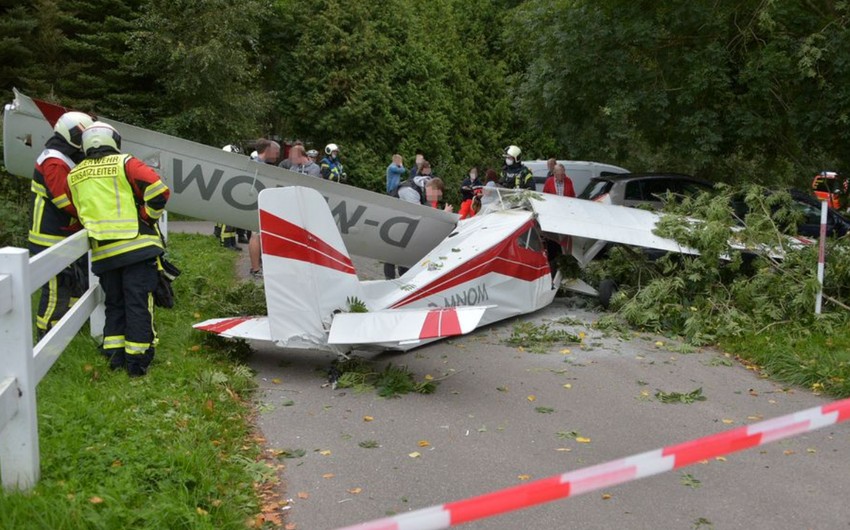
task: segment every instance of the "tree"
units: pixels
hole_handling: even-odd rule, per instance
[[[530,0],[519,8],[513,42],[521,44],[529,67],[515,94],[533,125],[552,134],[561,148],[584,157],[606,159],[640,170],[663,169],[691,172],[717,179],[800,183],[824,164],[846,166],[846,156],[840,147],[848,135],[846,110],[850,89],[846,86],[850,48],[846,47],[848,6],[844,3],[751,1],[729,3],[703,1],[649,2],[562,0],[555,2]]]
[[[157,95],[152,102],[152,121],[145,126],[189,139],[213,145],[219,145],[255,135],[263,128],[263,120],[270,103],[267,92],[258,83],[259,76],[258,61],[260,52],[259,33],[256,17],[264,9],[260,0],[211,0],[204,2],[185,0],[148,0],[137,26],[130,36],[129,51],[124,64],[133,71],[147,76],[154,81],[148,88]]]
[[[279,122],[286,135],[308,140],[320,149],[328,142],[338,143],[357,185],[383,191],[384,169],[395,151],[407,156],[408,166],[415,150],[423,150],[440,176],[459,181],[467,166],[497,155],[505,114],[509,112],[500,67],[490,56],[488,34],[479,30],[482,23],[495,9],[485,1],[440,0],[426,3],[407,0],[344,2],[333,0],[299,3],[283,0],[277,3],[279,26],[287,29],[279,45],[278,61],[270,67],[269,80],[277,95]],[[499,36],[498,28],[491,28],[490,36]]]

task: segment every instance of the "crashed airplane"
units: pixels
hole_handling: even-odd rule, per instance
[[[660,216],[651,212],[558,196],[508,190],[498,190],[499,200],[472,218],[461,221],[457,215],[361,189],[303,175],[200,144],[99,117],[122,133],[122,148],[155,169],[172,191],[168,211],[260,231],[268,316],[211,319],[194,327],[227,337],[267,341],[282,347],[346,352],[355,349],[410,349],[444,337],[467,333],[483,325],[537,310],[551,303],[561,283],[560,274],[551,270],[544,239],[559,240],[583,267],[609,242],[675,252],[695,253],[652,232]],[[68,109],[17,93],[4,112],[4,158],[8,172],[28,178],[56,119]],[[408,272],[396,280],[360,281],[350,258],[351,254],[411,267]],[[592,295],[596,290],[574,279],[571,288]]]

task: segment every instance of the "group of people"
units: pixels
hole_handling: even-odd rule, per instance
[[[309,176],[317,177],[336,182],[345,182],[348,178],[340,158],[340,150],[337,144],[331,143],[324,148],[325,156],[317,164],[318,152],[314,149],[307,150],[301,141],[294,142],[284,159],[280,160],[281,146],[278,142],[266,139],[259,139],[254,144],[254,151],[249,155],[251,159],[259,163],[274,165]],[[261,245],[259,236],[250,231],[219,223],[215,225],[214,234],[223,247],[238,251],[242,250],[237,243],[248,243],[250,265],[249,273],[253,278],[262,279]],[[227,152],[242,154],[242,149],[230,143],[221,149]]]
[[[498,200],[498,188],[535,190],[536,186],[532,172],[521,160],[521,148],[511,144],[503,151],[504,163],[500,176],[494,169],[487,169],[483,180],[479,176],[479,169],[475,166],[471,167],[462,182],[460,190],[462,202],[458,213],[462,220],[473,216],[485,206]],[[386,171],[386,192],[408,202],[437,207],[445,189],[445,183],[438,177],[432,175],[430,163],[425,159],[423,153],[417,152],[414,165],[409,170],[404,166],[402,154],[394,154],[391,162]],[[548,159],[548,173],[543,192],[571,197],[575,197],[575,192],[571,181],[566,174],[565,167],[554,159]],[[386,279],[393,279],[404,274],[408,270],[404,267],[385,262],[384,273]],[[443,209],[453,213],[453,206],[447,203]]]
[[[58,118],[54,126],[54,132],[36,161],[31,188],[33,217],[28,236],[29,250],[33,255],[43,251],[83,228],[87,229],[91,248],[91,270],[98,278],[104,293],[105,313],[102,352],[113,370],[125,370],[131,378],[145,375],[154,357],[157,338],[154,325],[153,294],[159,281],[164,245],[158,226],[158,220],[164,211],[170,192],[157,173],[137,158],[121,152],[121,136],[115,128],[80,112],[67,112]],[[36,320],[38,336],[43,337],[69,309],[71,300],[87,277],[74,272],[74,266],[48,281],[42,288]]]

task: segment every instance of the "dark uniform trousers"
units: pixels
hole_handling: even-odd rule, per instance
[[[105,295],[105,314],[104,337],[119,337],[123,336],[125,343],[110,349],[105,346],[104,352],[117,367],[124,360],[130,373],[140,369],[144,372],[154,357],[155,333],[153,319],[153,292],[156,288],[159,276],[155,257],[104,272],[98,276]],[[133,345],[147,345],[147,350],[133,350]]]
[[[37,336],[39,340],[65,315],[73,304],[88,288],[88,257],[84,255],[74,263],[61,271],[42,286],[39,301],[36,320]],[[30,251],[34,255],[41,251],[34,252]]]

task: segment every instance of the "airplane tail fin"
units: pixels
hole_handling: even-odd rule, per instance
[[[299,347],[322,346],[327,344],[327,336],[334,311],[346,309],[350,300],[363,300],[363,293],[353,265],[325,199],[316,190],[300,187],[283,187],[263,190],[258,197],[262,248],[263,272],[271,338],[281,346]]]

